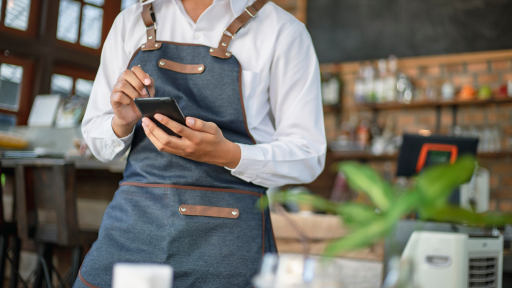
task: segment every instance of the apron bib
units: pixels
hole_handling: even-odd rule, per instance
[[[266,188],[244,181],[234,176],[225,168],[158,151],[146,136],[140,122],[136,126],[123,180],[103,218],[98,238],[85,258],[74,287],[111,287],[113,265],[118,262],[145,263],[163,263],[171,265],[174,270],[174,287],[252,287],[251,279],[259,270],[264,252],[276,252],[270,219],[269,211],[256,208],[256,202],[266,194]],[[144,5],[142,16],[147,29],[147,41],[135,53],[127,69],[138,65],[155,80],[156,97],[171,97],[175,99],[185,115],[216,123],[228,140],[244,144],[255,144],[246,123],[241,86],[242,72],[240,62],[227,50],[232,37],[266,4],[267,0],[258,0],[233,22],[223,34],[218,49],[199,45],[157,41],[151,4]]]

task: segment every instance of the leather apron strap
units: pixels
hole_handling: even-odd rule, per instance
[[[245,26],[250,20],[256,16],[259,11],[269,0],[256,0],[253,4],[247,7],[243,13],[234,20],[224,32],[219,43],[218,48],[211,48],[209,53],[213,56],[224,59],[229,59],[232,55],[232,53],[228,51],[229,44],[241,28]]]
[[[260,10],[269,0],[256,0],[252,5],[246,7],[245,11],[234,20],[223,33],[221,39],[217,48],[211,48],[209,53],[213,56],[224,59],[229,59],[233,54],[227,50],[231,41],[242,27],[244,27],[251,19],[255,17]],[[162,45],[162,43],[156,41],[156,23],[152,3],[147,4],[143,4],[143,10],[141,14],[144,23],[146,27],[147,42],[141,46],[141,51],[148,51],[160,49]],[[141,3],[147,2],[146,0]]]
[[[148,4],[143,4],[143,9],[141,15],[144,23],[146,27],[147,42],[141,46],[141,50],[146,51],[156,50],[161,48],[162,44],[160,42],[156,42],[156,29],[157,27],[154,14],[152,2]]]

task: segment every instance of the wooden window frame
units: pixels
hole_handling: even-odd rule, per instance
[[[8,64],[15,65],[23,67],[23,73],[20,85],[18,110],[16,111],[5,109],[0,108],[0,113],[8,114],[17,116],[17,125],[26,125],[28,120],[29,115],[32,104],[31,97],[34,86],[26,83],[33,83],[34,75],[34,63],[29,60],[11,56],[6,56],[0,53],[0,64]]]
[[[73,79],[73,85],[71,95],[77,94],[75,92],[76,80],[78,79],[82,79],[92,81],[94,81],[95,75],[95,73],[81,69],[73,68],[75,67],[65,66],[55,66],[53,75],[54,74],[58,74],[70,77]]]
[[[110,0],[105,0],[105,1],[102,7],[87,3],[83,0],[72,0],[80,3],[81,7],[79,17],[78,37],[76,43],[71,43],[57,38],[57,45],[65,47],[79,51],[96,55],[100,55],[103,48],[104,43],[115,18],[121,10],[121,0],[114,1]],[[97,49],[81,45],[80,41],[82,22],[83,9],[84,5],[89,5],[103,9],[103,16],[101,33],[101,45]],[[54,0],[59,2],[59,9],[60,7],[60,0]],[[60,13],[57,11],[57,15]]]
[[[2,2],[0,13],[1,13],[0,22],[0,30],[9,33],[16,34],[17,36],[21,36],[35,38],[37,35],[38,29],[40,22],[40,12],[39,14],[41,4],[41,0],[31,0],[30,4],[30,8],[28,22],[27,30],[25,31],[6,26],[4,22],[5,21],[7,2],[9,0],[0,0],[1,4]]]

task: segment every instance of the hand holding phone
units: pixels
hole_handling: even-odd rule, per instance
[[[135,66],[130,70],[126,70],[118,77],[117,82],[113,87],[112,93],[110,97],[110,102],[115,115],[112,121],[112,127],[116,135],[121,138],[129,135],[132,131],[136,123],[140,120],[141,114],[134,103],[133,99],[149,97],[150,91],[153,95],[155,93],[155,89],[153,81],[149,75],[143,71],[141,67]]]
[[[143,116],[148,118],[155,123],[158,127],[171,136],[175,136],[181,138],[180,136],[154,118],[154,114],[161,114],[182,125],[186,126],[185,118],[175,99],[167,97],[158,97],[156,98],[138,98],[134,100],[135,104],[140,111]]]

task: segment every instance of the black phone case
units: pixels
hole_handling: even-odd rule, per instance
[[[186,126],[185,117],[179,107],[175,99],[167,97],[159,97],[157,98],[138,98],[134,100],[137,107],[143,116],[147,117],[151,120],[161,129],[168,134],[174,136],[182,138],[178,135],[154,118],[154,115],[158,113],[164,115],[173,120],[185,126]]]

